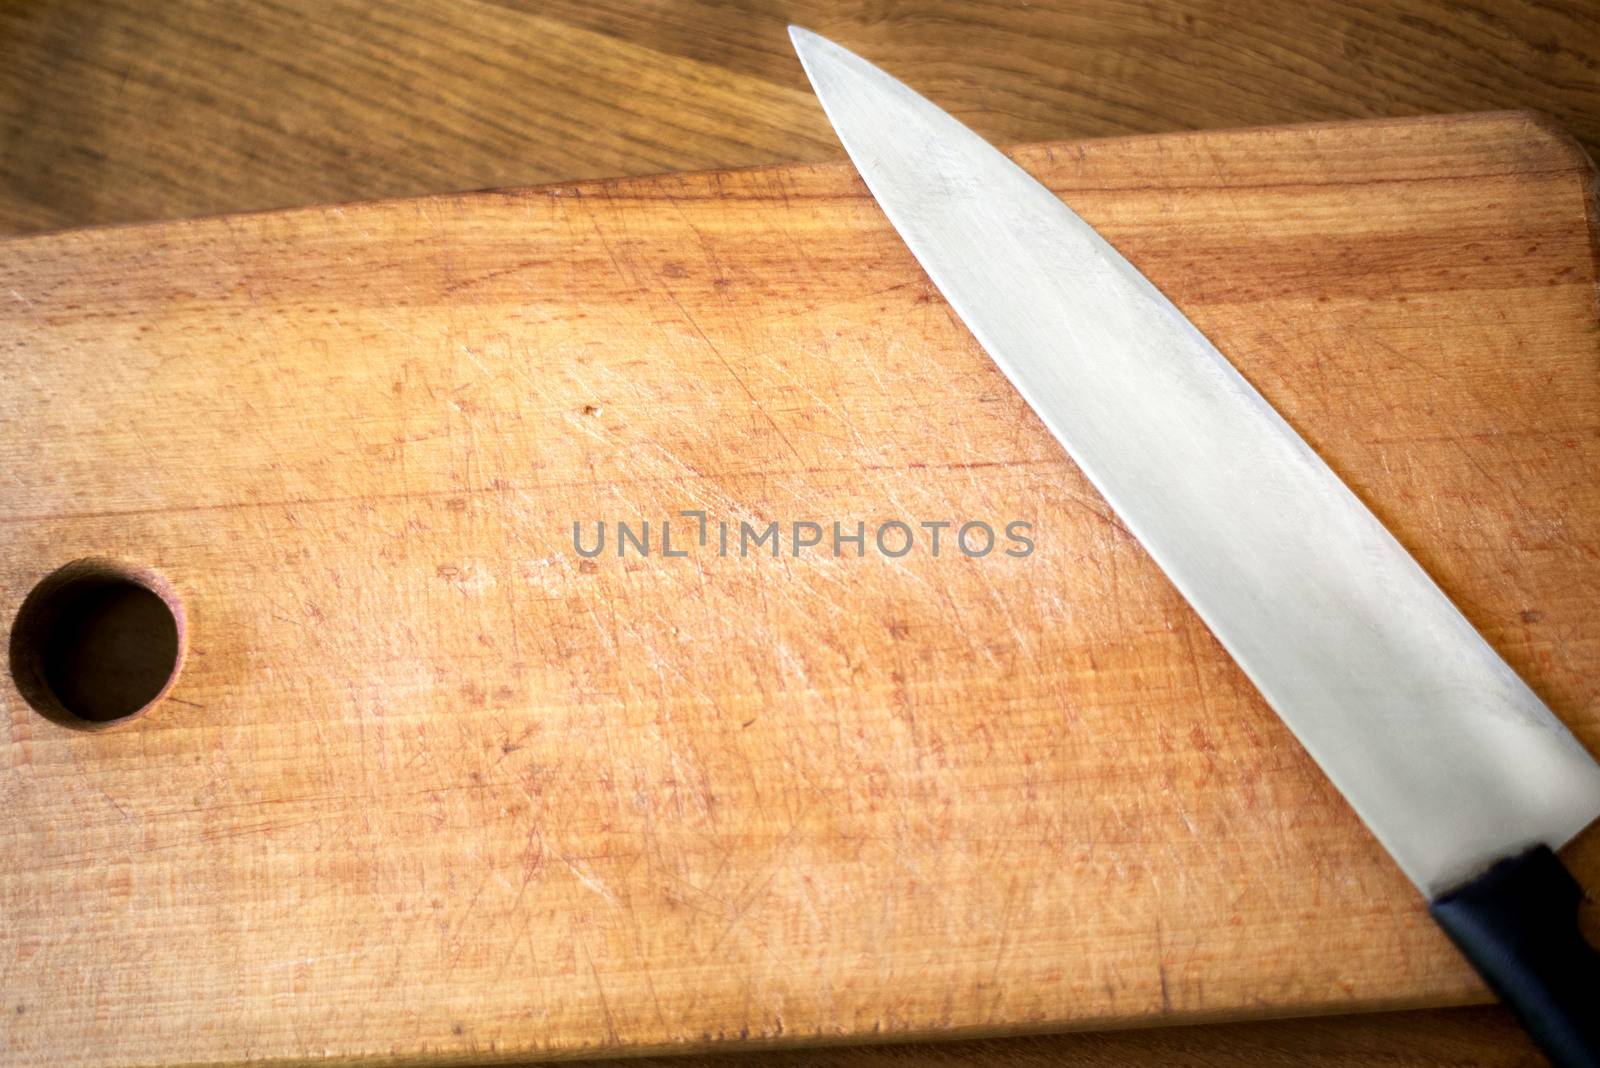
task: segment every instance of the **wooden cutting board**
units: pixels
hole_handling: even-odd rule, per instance
[[[1454,1003],[1485,997],[1393,865],[952,315],[846,165],[591,183],[61,234],[1,244],[0,601],[13,670],[0,688],[0,1062],[16,1065],[142,1065],[257,1060],[418,1062],[1124,1024]],[[1163,136],[1027,147],[1016,153],[1170,295],[1375,509],[1495,645],[1593,749],[1600,745],[1600,363],[1589,163],[1570,142],[1525,114],[1505,114]],[[93,732],[49,720],[53,631],[13,623],[47,575],[84,558],[152,587],[181,615],[182,666],[167,696],[145,714]],[[781,526],[782,554],[717,552],[722,523]],[[957,526],[981,521],[1000,535],[987,556],[951,548]],[[616,522],[651,525],[651,554],[615,555]],[[872,533],[894,520],[914,528],[912,552],[882,556]],[[1592,837],[1567,854],[1590,888],[1600,883],[1600,848]],[[831,548],[833,522],[867,529],[866,555]],[[936,557],[921,523],[952,522]],[[1012,521],[1028,522],[1029,554],[1003,534]],[[594,559],[587,550],[602,519],[613,539]]]

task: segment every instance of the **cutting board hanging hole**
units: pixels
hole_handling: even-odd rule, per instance
[[[60,725],[85,730],[100,730],[127,723],[155,706],[176,681],[186,645],[184,613],[171,585],[151,571],[110,560],[93,558],[74,561],[45,576],[26,596],[12,624],[9,646],[9,671],[20,695],[39,713]]]

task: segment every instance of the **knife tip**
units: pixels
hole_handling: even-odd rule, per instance
[[[813,44],[820,40],[819,35],[797,24],[789,24],[787,28],[791,41],[797,52],[809,45]]]
[[[844,48],[826,37],[796,24],[789,24],[788,30],[795,52],[807,74],[815,85],[820,74],[853,61],[860,63],[864,62]]]

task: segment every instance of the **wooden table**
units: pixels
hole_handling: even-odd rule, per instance
[[[1379,15],[1341,4],[1121,4],[1108,1],[1032,7],[939,1],[887,14],[876,5],[654,4],[531,2],[366,5],[285,0],[269,4],[0,4],[6,62],[0,66],[0,231],[12,233],[465,188],[517,185],[580,177],[830,158],[840,155],[780,32],[784,21],[799,21],[855,47],[919,86],[994,140],[1006,141],[1531,105],[1551,113],[1592,149],[1600,142],[1599,16],[1578,4],[1515,3],[1464,12],[1413,0]],[[1276,1063],[1288,1057],[1328,1064],[1537,1063],[1530,1048],[1499,1008],[765,1056],[769,1062],[854,1065],[893,1061],[1000,1064],[1063,1060],[1085,1063]]]

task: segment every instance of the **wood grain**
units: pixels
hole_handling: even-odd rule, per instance
[[[1539,1068],[1547,1064],[1517,1025],[1498,1006],[1447,1010],[1413,1011],[1226,1024],[1159,1027],[967,1041],[871,1045],[754,1053],[714,1054],[593,1062],[593,1068],[727,1068],[762,1064],[771,1068],[987,1068],[996,1064],[1032,1068],[1069,1065],[1075,1068],[1250,1068],[1261,1065],[1297,1065],[1312,1068],[1368,1068],[1379,1064],[1396,1068],[1425,1068],[1437,1065],[1467,1065],[1480,1068]]]
[[[834,37],[900,75],[998,143],[1305,121],[1522,107],[1547,111],[1592,149],[1600,144],[1600,9],[1585,0],[1401,0],[1383,5],[1339,0],[1053,0],[1020,4],[987,0],[757,2],[589,0],[466,2],[338,0],[176,0],[3,0],[0,17],[0,230],[11,232],[606,176],[837,158],[840,153],[790,51],[783,26],[793,20]]]
[[[1552,113],[1594,151],[1600,38],[1591,4],[1574,2],[1458,5],[1442,3],[1136,4],[1107,0],[1014,6],[931,0],[915,5],[834,5],[540,4],[542,18],[476,3],[384,4],[374,24],[365,6],[294,0],[264,4],[152,5],[5,0],[0,15],[0,233],[385,195],[837,155],[804,91],[754,110],[736,73],[804,90],[778,31],[792,17],[864,49],[1002,142],[1319,118],[1531,105]],[[1508,1028],[1485,1032],[1477,1012],[1385,1015],[1369,1026],[1390,1046],[1371,1046],[1371,1058],[1393,1057],[1405,1026],[1420,1035],[1405,1048],[1415,1063],[1493,1063]],[[1232,1027],[1217,1033],[1266,1064],[1359,1040],[1365,1021],[1347,1017],[1275,1025],[1271,1046],[1257,1046]],[[672,124],[668,136],[628,110],[651,105],[662,96],[703,125]],[[993,1063],[1040,1055],[1032,1041],[980,1047]],[[651,95],[636,101],[627,91],[640,69],[649,75]],[[1052,1055],[1077,1058],[1084,1047],[1072,1035]]]
[[[0,619],[51,569],[85,555],[123,558],[167,577],[188,614],[189,656],[171,696],[145,719],[99,735],[61,729],[4,691],[5,849],[20,861],[0,873],[0,965],[12,1014],[7,1064],[84,1064],[506,1057],[1059,1028],[1462,1003],[1484,995],[1376,844],[947,311],[847,167],[834,165],[632,180],[62,234],[4,244],[0,368],[12,388],[0,432]],[[1592,747],[1600,740],[1600,643],[1591,612],[1600,579],[1600,416],[1587,162],[1569,141],[1523,115],[1134,138],[1027,148],[1018,154],[1174,297],[1385,520],[1491,640]],[[578,558],[569,540],[573,520],[658,520],[692,507],[735,521],[1030,520],[1039,548],[1028,558]],[[1592,887],[1600,862],[1592,841],[1570,858]]]

